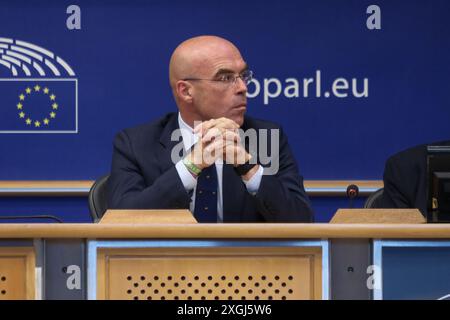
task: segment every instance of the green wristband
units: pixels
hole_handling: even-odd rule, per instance
[[[189,171],[198,176],[200,174],[202,170],[185,157],[183,160],[183,163]]]

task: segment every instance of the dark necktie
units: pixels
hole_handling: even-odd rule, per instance
[[[217,222],[217,194],[218,182],[216,168],[215,164],[203,169],[197,179],[197,183],[195,201],[194,217],[196,218],[198,222],[215,223]]]

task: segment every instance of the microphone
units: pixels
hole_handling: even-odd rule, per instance
[[[357,185],[353,184],[352,184],[348,186],[346,192],[347,197],[350,199],[349,204],[349,208],[352,209],[353,207],[353,200],[357,197],[359,196],[359,189]]]
[[[0,220],[9,220],[28,219],[48,219],[53,220],[59,223],[63,223],[63,221],[57,217],[52,215],[31,215],[27,216],[0,216]]]

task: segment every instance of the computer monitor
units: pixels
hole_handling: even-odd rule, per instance
[[[428,222],[450,222],[450,146],[427,146],[427,205],[428,213],[427,218]]]

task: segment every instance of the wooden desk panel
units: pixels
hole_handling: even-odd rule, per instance
[[[239,248],[157,248],[135,249],[100,249],[98,253],[98,286],[97,299],[172,300],[279,300],[302,299],[322,299],[322,256],[320,248],[307,248],[241,247]]]
[[[33,248],[22,248],[16,247],[6,248],[0,247],[0,300],[15,300],[34,299],[35,295],[35,256]]]

